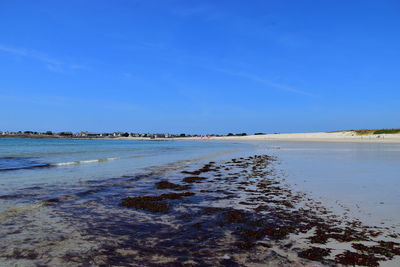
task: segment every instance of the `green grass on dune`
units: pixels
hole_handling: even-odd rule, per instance
[[[354,132],[358,135],[364,135],[383,134],[400,134],[400,128],[396,128],[394,129],[365,129],[357,130],[333,131],[327,132],[329,133],[348,132]]]
[[[368,135],[375,134],[373,133],[377,130],[364,129],[362,130],[354,130],[354,132],[358,135]]]
[[[374,134],[396,134],[400,133],[400,129],[382,129],[374,131]]]
[[[363,130],[354,130],[354,132],[358,135],[363,135],[380,134],[396,134],[400,133],[400,129],[365,129]]]

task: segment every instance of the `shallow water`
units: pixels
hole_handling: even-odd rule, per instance
[[[269,154],[276,155],[281,162],[281,167],[285,171],[288,182],[300,189],[308,192],[334,207],[339,204],[346,209],[350,209],[349,213],[368,223],[377,225],[383,224],[400,226],[400,145],[394,144],[334,143],[288,142],[264,142]]]
[[[301,198],[308,199],[299,190],[305,191],[331,206],[334,211],[349,213],[345,207],[350,206],[351,216],[379,224],[384,220],[386,225],[396,224],[399,182],[395,175],[399,158],[400,146],[378,145],[267,142],[242,143],[220,142],[167,141],[163,142],[115,140],[50,140],[4,139],[0,139],[0,149],[3,160],[0,175],[0,264],[31,266],[35,264],[48,264],[52,266],[79,266],[99,263],[116,264],[120,262],[131,262],[130,266],[139,266],[141,261],[164,267],[166,262],[196,261],[207,266],[233,266],[233,262],[263,262],[275,262],[275,266],[286,266],[299,261],[295,253],[288,248],[280,255],[264,246],[258,246],[256,255],[237,247],[237,238],[243,236],[238,229],[255,226],[227,224],[222,228],[220,219],[226,212],[244,210],[250,219],[261,215],[253,210],[257,205],[261,205],[268,191],[264,186],[265,182],[285,179],[292,189],[283,186],[279,194],[284,198],[275,203],[284,207],[277,210],[267,211],[266,224],[274,228],[284,213],[283,222],[298,223],[292,219],[290,206]],[[183,192],[171,190],[158,190],[154,185],[162,179],[185,185],[184,178],[211,160],[220,168],[214,172],[204,171],[205,181],[191,184],[187,190],[193,192],[193,196],[177,200],[166,201],[172,206],[170,212],[165,214],[121,207],[121,200],[127,197],[148,196],[158,196],[164,192]],[[244,167],[240,169],[242,158],[254,154],[276,155],[278,160],[268,164],[266,169],[261,165],[251,165],[252,159],[248,159]],[[218,207],[215,214],[203,214],[210,207]],[[197,229],[197,222],[208,226]],[[309,208],[313,211],[318,203],[314,202]],[[241,159],[233,162],[234,157]]]
[[[160,165],[171,164],[182,166],[193,161],[235,153],[248,150],[253,146],[248,144],[207,142],[198,142],[115,140],[103,140],[43,139],[8,139],[0,139],[0,214],[16,208],[25,207],[26,204],[45,199],[54,198],[80,190],[85,191],[91,181],[98,182],[112,178],[120,178],[126,176],[131,176],[149,169],[157,169]]]
[[[82,140],[60,139],[0,139],[0,195],[18,189],[31,186],[58,184],[72,184],[93,179],[104,179],[112,177],[120,177],[124,175],[131,175],[147,167],[160,165],[185,160],[190,160],[238,151],[250,146],[241,144],[224,144],[212,142],[141,141],[129,140]]]

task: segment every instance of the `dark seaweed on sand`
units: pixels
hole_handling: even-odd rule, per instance
[[[312,247],[308,249],[300,252],[298,254],[299,257],[308,259],[314,261],[323,261],[324,257],[329,256],[331,252],[331,249],[327,248]]]
[[[168,212],[171,204],[164,201],[169,200],[177,200],[183,197],[189,197],[195,194],[191,192],[185,192],[183,193],[177,193],[163,194],[159,196],[148,196],[130,197],[123,199],[120,205],[131,208],[146,210],[152,212],[159,212],[164,213]]]
[[[185,177],[182,181],[186,183],[198,183],[202,181],[208,179],[204,177],[193,176],[189,176],[191,177]]]
[[[99,245],[96,250],[80,254],[67,253],[64,257],[65,263],[73,262],[85,266],[248,266],[255,264],[269,266],[290,266],[298,262],[304,264],[316,261],[329,265],[343,264],[348,265],[378,266],[379,262],[392,259],[400,254],[400,243],[375,240],[380,236],[398,238],[398,234],[381,228],[367,226],[356,220],[347,220],[334,215],[319,202],[312,200],[304,193],[294,191],[291,187],[285,185],[275,169],[276,158],[266,155],[254,155],[254,156],[238,158],[223,162],[209,162],[198,168],[192,168],[170,176],[158,176],[153,179],[151,175],[144,175],[136,178],[117,185],[118,193],[94,203],[81,206],[68,211],[66,218],[80,219],[88,227],[80,232],[85,238]],[[45,200],[46,207],[60,208],[73,202],[75,198],[65,202],[63,198]],[[299,249],[289,236],[299,234],[307,234],[305,248]],[[352,251],[338,251],[329,247],[330,241],[351,244]],[[75,196],[83,198],[102,194],[107,189],[101,190],[94,189],[80,192]],[[35,251],[18,251],[14,257],[41,258]],[[275,247],[298,256],[294,262],[275,251]],[[100,205],[101,209],[92,209],[91,205]],[[369,245],[362,244],[369,240]]]
[[[190,186],[186,185],[181,185],[169,182],[170,181],[163,180],[159,182],[158,182],[155,184],[157,189],[167,189],[182,190],[186,190],[190,188]]]

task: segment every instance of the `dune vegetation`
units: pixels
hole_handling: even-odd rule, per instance
[[[400,129],[398,128],[396,129],[370,129],[356,130],[352,130],[358,135],[363,135],[380,134],[398,134],[400,133]]]

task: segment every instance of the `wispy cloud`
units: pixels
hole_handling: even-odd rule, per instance
[[[88,66],[80,64],[69,64],[69,68],[73,70],[90,70],[90,68]]]
[[[3,46],[5,45],[0,44],[0,51],[7,52],[5,53],[10,53],[22,56],[26,56],[27,54],[27,53],[26,49],[21,49],[8,46]]]
[[[185,7],[179,6],[181,7],[175,7],[171,9],[172,13],[176,15],[185,17],[189,17],[200,14],[203,14],[210,11],[210,8],[207,6],[189,6]]]
[[[133,104],[123,100],[119,100],[95,98],[91,97],[89,100],[89,98],[81,97],[76,95],[72,96],[64,95],[52,95],[35,92],[34,94],[25,92],[17,92],[10,90],[4,90],[0,89],[0,99],[7,101],[9,103],[16,103],[20,105],[25,104],[33,105],[39,107],[54,107],[66,109],[70,109],[72,107],[77,109],[81,109],[83,108],[87,110],[98,111],[102,109],[105,110],[101,107],[107,107],[106,111],[128,112],[126,111],[144,112],[145,107],[137,104]]]
[[[190,19],[196,18],[197,19],[201,19],[207,21],[224,20],[225,16],[226,17],[225,13],[220,11],[214,4],[206,4],[202,3],[199,1],[198,5],[182,6],[174,6],[170,8],[170,10],[171,14],[177,16],[181,18]]]
[[[185,65],[197,68],[200,68],[209,71],[222,73],[228,75],[242,78],[254,82],[261,84],[268,87],[287,92],[306,96],[311,97],[318,97],[318,95],[278,82],[272,80],[252,73],[248,71],[239,71],[230,69],[226,69],[215,65],[215,59],[208,57],[199,57],[195,55],[190,55],[183,53],[179,50],[175,49],[172,47],[163,51],[168,51],[168,53],[163,53],[162,58],[175,64]],[[247,66],[251,64],[243,64],[243,62],[239,63],[234,61],[229,63],[230,65],[239,66]],[[132,74],[128,72],[123,72],[122,75],[126,78],[132,78]]]
[[[70,63],[66,63],[57,59],[51,57],[44,53],[35,50],[31,50],[23,48],[19,48],[11,46],[7,46],[0,43],[0,52],[8,53],[19,56],[33,59],[44,63],[49,70],[57,72],[62,72],[70,70],[87,70],[89,68],[81,64]]]
[[[235,71],[227,69],[219,68],[207,68],[207,69],[223,73],[228,75],[237,77],[244,78],[251,81],[262,84],[266,86],[271,87],[278,90],[302,95],[312,97],[318,97],[315,94],[305,91],[280,83],[261,77],[257,75],[246,72],[240,71]]]
[[[124,72],[123,71],[122,76],[128,79],[134,79],[135,77],[132,73],[128,72]]]
[[[242,72],[239,72],[235,73],[231,73],[234,75],[252,80],[252,81],[257,82],[276,89],[293,93],[314,97],[315,95],[311,93],[301,90],[279,83],[274,82],[270,80],[260,77],[256,75]]]
[[[176,6],[171,7],[170,12],[177,16],[185,18],[191,18],[195,17],[207,21],[212,21],[217,24],[215,26],[223,27],[224,31],[233,33],[237,35],[260,37],[271,41],[276,45],[292,48],[310,45],[310,41],[304,33],[287,29],[284,25],[287,23],[284,19],[274,13],[270,12],[261,16],[247,16],[228,8],[224,8],[215,1],[215,3],[206,5]]]

